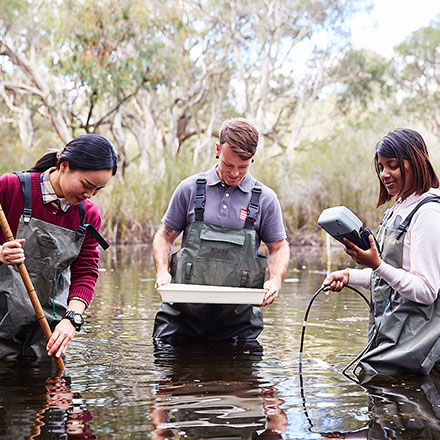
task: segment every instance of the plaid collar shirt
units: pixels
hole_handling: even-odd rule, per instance
[[[40,182],[42,194],[42,199],[44,204],[50,203],[58,208],[64,212],[68,210],[71,205],[67,202],[65,198],[59,198],[56,194],[54,189],[50,182],[49,176],[51,172],[55,171],[56,169],[54,166],[41,174],[40,178]]]

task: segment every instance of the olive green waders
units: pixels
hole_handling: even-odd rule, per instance
[[[171,268],[172,282],[177,283],[256,288],[263,288],[267,259],[256,253],[256,233],[252,227],[259,210],[259,197],[261,193],[261,185],[257,182],[252,191],[251,200],[248,207],[248,215],[243,230],[205,223],[203,219],[206,179],[201,174],[197,180],[196,211],[196,220],[191,226],[186,246],[172,256]],[[203,340],[255,340],[263,329],[263,319],[260,306],[229,304],[174,304],[162,303],[156,316],[153,335],[155,339],[184,340],[198,339]]]

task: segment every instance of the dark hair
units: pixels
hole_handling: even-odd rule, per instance
[[[44,171],[55,166],[59,169],[61,162],[68,162],[71,170],[79,169],[82,170],[96,170],[107,169],[112,170],[112,175],[115,175],[117,170],[117,158],[115,150],[111,142],[106,138],[100,135],[94,134],[84,134],[72,140],[59,152],[53,152],[47,153],[39,159],[30,171],[35,172]]]
[[[407,160],[410,167],[410,172],[412,180],[408,193],[413,193],[422,194],[428,191],[431,187],[435,188],[439,188],[439,179],[430,161],[428,151],[424,140],[420,134],[414,130],[410,129],[396,129],[388,134],[377,143],[375,157],[374,161],[376,172],[379,178],[380,186],[379,195],[376,207],[379,207],[391,199],[391,197],[383,183],[379,177],[380,173],[378,165],[378,155],[388,158],[396,158],[402,176],[403,186],[404,188],[407,176],[404,165],[404,160]]]
[[[227,143],[233,152],[239,155],[241,159],[246,160],[252,158],[255,154],[257,149],[259,138],[258,130],[247,120],[243,118],[236,118],[224,121],[220,130],[220,134],[219,139],[220,143],[220,147],[225,143]]]

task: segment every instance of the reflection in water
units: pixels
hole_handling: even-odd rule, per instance
[[[376,379],[364,386],[369,396],[370,404],[370,421],[367,427],[357,432],[334,432],[321,435],[325,438],[372,439],[376,440],[387,439],[397,439],[401,440],[410,439],[427,440],[440,438],[440,378],[435,374],[424,376],[400,378]]]
[[[369,429],[369,438],[422,439],[440,439],[440,379],[433,375],[424,377],[410,378],[405,380],[382,383],[373,383],[367,386],[367,391],[371,398],[371,421]]]
[[[157,384],[155,400],[150,409],[150,419],[154,427],[152,434],[154,439],[163,439],[175,436],[186,436],[190,438],[251,438],[271,439],[281,438],[287,427],[287,418],[280,406],[283,402],[277,395],[276,388],[259,377],[259,366],[263,353],[261,345],[255,341],[241,344],[220,343],[201,343],[180,345],[156,344],[154,354],[156,367],[163,373]]]
[[[92,418],[90,412],[84,408],[84,403],[79,394],[72,392],[70,377],[57,376],[53,362],[32,363],[0,362],[0,440],[31,439],[93,439],[97,437],[88,431],[88,423]],[[47,377],[47,373],[55,375]]]
[[[278,300],[264,311],[265,328],[255,346],[212,345],[154,346],[151,339],[154,316],[161,302],[154,290],[153,262],[147,247],[114,249],[118,252],[103,254],[101,273],[92,305],[86,312],[84,330],[73,340],[66,358],[67,377],[57,378],[53,363],[24,365],[0,362],[0,440],[57,439],[92,438],[116,440],[144,440],[150,438],[224,439],[251,438],[282,438],[288,440],[322,439],[320,432],[336,432],[340,436],[359,435],[373,439],[440,438],[438,406],[439,380],[435,377],[386,383],[370,383],[364,388],[349,381],[339,373],[367,343],[368,311],[364,302],[354,292],[322,293],[314,303],[308,319],[303,361],[304,392],[310,423],[304,413],[298,377],[298,356],[300,337],[306,308],[325,276],[322,256],[293,255],[291,268]],[[335,268],[342,268],[351,262],[342,259]],[[361,428],[363,432],[347,433]]]

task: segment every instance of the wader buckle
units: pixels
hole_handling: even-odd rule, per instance
[[[88,228],[83,225],[79,225],[75,233],[75,241],[77,241],[83,236],[87,229]]]
[[[255,223],[256,219],[257,216],[259,212],[259,208],[258,205],[256,205],[250,204],[248,207],[248,212],[247,219],[253,224]]]
[[[247,219],[248,219],[253,223],[255,223],[257,215],[258,215],[259,211],[259,204],[258,204],[260,194],[262,193],[262,188],[259,186],[255,186],[252,190],[253,195],[251,200],[248,206],[248,212]],[[254,199],[257,202],[257,203],[254,203]]]
[[[251,199],[248,206],[248,211],[245,222],[244,229],[252,229],[256,221],[257,216],[259,212],[259,201],[262,191],[262,187],[257,183],[253,186],[252,192]]]
[[[29,223],[31,219],[32,215],[32,209],[28,208],[24,208],[23,211],[23,219],[24,223]]]
[[[196,195],[195,198],[195,212],[202,212],[204,211],[205,203],[205,197],[202,195]]]

